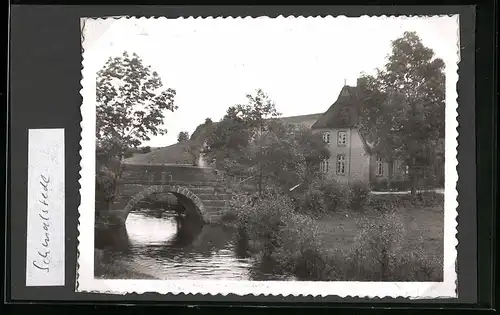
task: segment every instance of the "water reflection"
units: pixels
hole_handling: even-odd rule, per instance
[[[183,218],[175,211],[153,211],[146,209],[130,213],[126,223],[126,227],[96,231],[96,246],[99,250],[101,261],[121,266],[103,277],[177,279],[274,280],[285,278],[278,276],[255,267],[251,259],[239,253],[234,241],[236,230],[218,225],[204,225],[200,222]]]
[[[135,271],[133,272],[163,279],[249,279],[250,259],[237,259],[233,252],[233,232],[220,226],[202,225],[195,221],[180,221],[175,212],[163,212],[160,217],[157,212],[153,214],[146,211],[130,213],[125,228],[96,232],[96,247],[102,249],[104,261],[112,261]]]

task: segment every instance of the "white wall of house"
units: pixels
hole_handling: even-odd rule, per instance
[[[314,132],[324,135],[324,139],[328,140],[326,134],[329,134],[329,142],[327,146],[330,152],[330,157],[328,161],[328,169],[326,170],[323,163],[322,169],[326,172],[328,178],[335,179],[341,182],[348,183],[355,181],[362,181],[368,183],[370,179],[370,157],[366,151],[359,133],[356,128],[344,128],[340,129],[315,129]],[[344,161],[342,166],[342,160]]]

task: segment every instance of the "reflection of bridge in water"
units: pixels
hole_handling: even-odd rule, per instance
[[[170,194],[174,195],[184,210],[184,215],[190,218],[198,218],[208,223],[217,221],[228,208],[232,193],[217,181],[217,177],[215,169],[180,165],[137,165],[125,164],[115,200],[108,214],[120,225],[124,224],[130,211],[140,206],[141,201],[154,196]]]

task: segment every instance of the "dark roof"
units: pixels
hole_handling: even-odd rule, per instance
[[[316,113],[318,114],[301,115],[285,117],[279,117],[278,119],[283,122],[287,124],[300,125],[302,125],[309,128],[315,123],[322,114],[323,113]]]
[[[358,122],[358,117],[359,95],[358,88],[349,86],[344,86],[336,102],[324,113],[319,118],[312,126],[311,129],[332,128],[341,128],[356,127]]]

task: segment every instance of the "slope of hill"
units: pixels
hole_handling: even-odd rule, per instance
[[[148,153],[144,154],[137,154],[130,158],[124,160],[124,163],[129,164],[142,164],[140,165],[149,164],[172,164],[193,165],[194,157],[189,153],[189,149],[191,145],[191,141],[188,141],[177,143],[166,147],[160,148]]]

